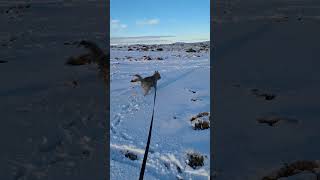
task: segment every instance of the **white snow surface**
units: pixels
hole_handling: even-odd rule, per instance
[[[130,82],[137,73],[144,77],[152,75],[156,71],[160,72],[161,78],[158,82],[153,129],[150,147],[145,174],[145,179],[149,180],[158,179],[209,179],[210,165],[210,129],[202,130],[193,130],[190,121],[191,117],[196,115],[201,112],[210,112],[210,68],[209,51],[203,51],[191,53],[184,52],[190,47],[196,49],[201,46],[199,43],[187,44],[176,43],[168,45],[154,45],[153,47],[157,48],[161,47],[164,51],[137,51],[139,50],[128,51],[128,47],[113,46],[111,49],[110,60],[110,82],[110,127],[110,167],[111,179],[138,179],[146,144],[151,118],[154,92],[153,88],[147,96],[143,96],[142,89],[139,82],[135,83]],[[187,152],[195,152],[199,153],[205,157],[204,166],[194,169],[187,164]],[[125,157],[124,152],[127,151],[136,154],[138,159],[133,161]],[[149,56],[154,60],[143,60],[142,56]],[[163,60],[155,60],[159,57],[163,58]],[[135,47],[142,47],[142,45],[135,45]]]

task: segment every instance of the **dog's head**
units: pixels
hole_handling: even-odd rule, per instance
[[[157,80],[161,79],[160,73],[157,71],[155,71],[154,76]]]

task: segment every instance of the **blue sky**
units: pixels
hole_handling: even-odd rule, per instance
[[[158,36],[175,36],[178,40],[197,39],[205,39],[209,40],[210,34],[210,0],[110,0],[111,26],[111,38],[122,37]]]

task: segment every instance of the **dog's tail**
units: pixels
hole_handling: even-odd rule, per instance
[[[131,82],[135,82],[142,81],[143,78],[139,75],[137,74],[133,76],[135,76],[138,78],[131,80]]]

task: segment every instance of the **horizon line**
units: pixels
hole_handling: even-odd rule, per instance
[[[110,39],[129,39],[144,38],[164,38],[171,37],[175,37],[177,36],[168,35],[166,36],[119,36],[111,37],[110,35]]]

